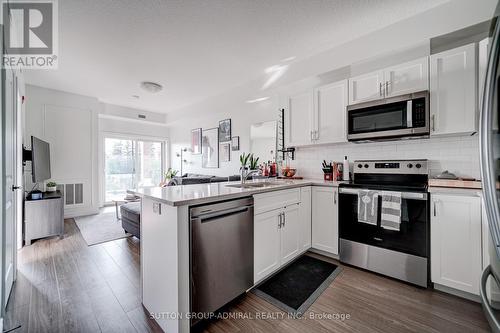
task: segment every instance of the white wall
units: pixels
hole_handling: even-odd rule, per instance
[[[26,96],[24,144],[29,147],[31,135],[35,136],[50,143],[52,180],[62,184],[69,183],[84,183],[84,201],[83,205],[65,208],[65,217],[72,217],[97,213],[101,205],[100,198],[101,187],[99,181],[99,166],[103,164],[99,153],[102,142],[99,138],[106,132],[118,134],[127,134],[148,137],[158,137],[167,138],[167,128],[163,124],[158,125],[124,118],[123,120],[118,117],[121,107],[117,106],[110,107],[100,102],[95,98],[34,86],[26,85]],[[25,169],[25,185],[28,190],[32,187],[30,162]],[[113,109],[113,117],[100,118],[99,115],[110,116],[104,112]],[[127,108],[124,113],[129,116],[131,109]]]
[[[240,136],[240,152],[233,152],[231,163],[221,163],[220,169],[202,169],[200,156],[187,156],[188,162],[183,171],[188,172],[221,175],[237,174],[239,169],[238,154],[249,149],[249,132],[251,124],[276,119],[280,107],[285,107],[284,97],[291,92],[314,87],[365,72],[399,63],[426,55],[430,52],[429,39],[444,34],[490,19],[497,2],[493,0],[478,1],[455,0],[325,52],[291,64],[287,72],[280,78],[272,89],[262,90],[262,85],[269,78],[256,72],[258,79],[214,97],[168,114],[167,119],[170,129],[172,167],[180,170],[180,159],[175,156],[181,147],[189,147],[190,129],[200,127],[205,128],[216,127],[220,119],[232,118],[233,136]],[[420,140],[408,142],[373,144],[349,144],[310,148],[301,148],[297,153],[297,160],[291,164],[300,167],[298,174],[310,177],[321,177],[320,161],[324,159],[330,160],[342,160],[344,154],[350,155],[350,159],[361,158],[431,158],[432,173],[437,173],[446,169],[465,175],[479,178],[477,136],[469,138],[455,138]],[[266,96],[272,97],[264,102],[252,104],[245,103],[246,100]],[[454,142],[461,144],[463,148],[456,147]]]

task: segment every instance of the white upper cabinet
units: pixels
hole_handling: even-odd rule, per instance
[[[314,143],[333,143],[346,142],[346,108],[348,101],[348,83],[346,79],[341,81],[322,86],[314,90],[314,112],[313,116],[314,122],[313,137]]]
[[[467,133],[472,133],[477,131],[477,84],[476,46],[475,43],[432,55],[430,59],[431,64],[430,69],[431,74],[430,87],[431,135],[439,135]]]
[[[312,247],[333,254],[338,255],[338,242],[339,238],[338,225],[338,189],[330,187],[312,187]]]
[[[423,57],[418,59],[373,72],[354,77],[349,79],[349,105],[390,97],[421,91],[429,89],[429,62],[428,57]]]
[[[379,99],[384,97],[383,93],[384,77],[384,72],[381,70],[377,71],[355,77],[349,79],[349,103],[350,105],[373,100]]]
[[[482,239],[481,230],[481,198],[474,196],[453,195],[445,194],[432,194],[431,219],[431,276],[432,282],[459,290],[478,295],[482,268],[482,250],[481,243]]]
[[[287,111],[285,115],[285,125],[286,145],[290,147],[310,144],[312,143],[313,111],[313,105],[312,90],[288,97],[288,102]]]
[[[428,57],[423,57],[412,61],[391,67],[384,70],[384,77],[385,83],[383,89],[386,97],[396,96],[430,89],[429,88],[429,62]]]

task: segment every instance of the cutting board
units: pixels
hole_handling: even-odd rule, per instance
[[[473,180],[463,180],[459,179],[455,180],[443,179],[429,179],[428,184],[429,186],[436,187],[441,187],[460,188],[481,189],[481,181]]]

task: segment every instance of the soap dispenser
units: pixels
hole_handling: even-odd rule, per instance
[[[343,162],[343,181],[349,181],[350,179],[350,175],[349,170],[350,170],[349,166],[349,162],[347,156],[345,156],[345,158]]]

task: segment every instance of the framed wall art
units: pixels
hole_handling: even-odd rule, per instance
[[[201,154],[202,152],[202,128],[196,128],[191,131],[191,153],[194,155]]]
[[[232,151],[239,151],[240,149],[240,137],[238,136],[234,136],[236,137],[232,137],[231,142]]]
[[[219,122],[219,142],[227,142],[231,141],[231,119],[226,119]]]
[[[202,131],[202,168],[219,168],[219,128],[213,128],[211,129],[207,129]]]

